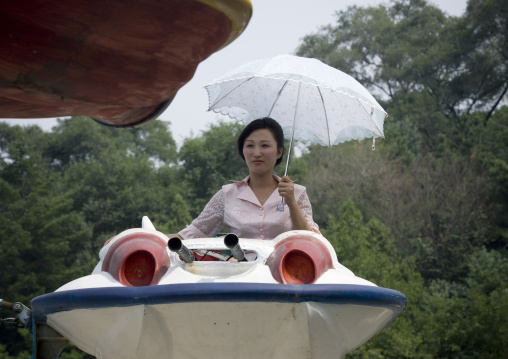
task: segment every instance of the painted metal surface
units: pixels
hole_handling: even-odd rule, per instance
[[[0,15],[0,115],[5,118],[38,118],[83,115],[89,116],[105,124],[118,127],[131,127],[139,125],[157,116],[167,107],[180,88],[191,79],[199,63],[234,40],[246,27],[252,13],[250,0],[136,0],[127,2],[119,0],[25,0],[3,2]]]
[[[168,240],[144,219],[144,228],[124,231],[114,238],[99,253],[100,261],[92,274],[68,283],[56,291],[33,299],[32,306],[34,319],[53,328],[83,350],[99,358],[195,358],[199,357],[220,358],[235,356],[245,358],[340,358],[366,341],[397,318],[405,309],[406,297],[397,291],[378,287],[372,283],[355,275],[339,263],[332,246],[324,237],[313,232],[303,231],[286,232],[271,241],[239,239],[239,243],[249,262],[197,261],[186,263],[175,253],[165,248],[165,254],[155,254],[155,268],[169,258],[169,268],[156,284],[145,286],[124,285],[108,272],[103,263],[121,248],[116,243],[136,242],[139,250],[161,250],[142,246],[143,238]],[[284,261],[282,251],[307,250],[313,245],[317,251],[327,251],[327,256],[308,256],[316,268],[323,268],[311,284],[296,285],[284,284],[278,261]],[[223,238],[204,238],[183,241],[190,250],[227,250]],[[279,278],[273,275],[274,267],[279,273]],[[269,263],[277,263],[270,268]]]

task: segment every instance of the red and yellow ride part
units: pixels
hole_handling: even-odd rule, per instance
[[[170,103],[179,89],[192,78],[199,63],[237,38],[246,27],[252,14],[252,6],[249,0],[135,0],[126,2],[122,0],[24,0],[4,2],[0,15],[0,115],[4,118],[41,118],[85,115],[113,127],[135,127],[158,116]]]

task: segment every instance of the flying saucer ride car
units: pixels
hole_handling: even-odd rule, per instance
[[[69,282],[54,292],[34,298],[31,303],[34,338],[38,338],[37,326],[51,328],[82,350],[99,358],[218,358],[231,357],[254,358],[342,358],[395,320],[406,308],[407,298],[398,291],[380,287],[355,275],[340,263],[331,244],[321,235],[308,231],[288,231],[269,241],[241,238],[230,234],[224,237],[182,240],[168,237],[154,228],[148,218],[144,216],[141,228],[127,230],[114,237],[99,253],[100,260],[92,274]],[[37,340],[36,348],[42,348],[44,343]],[[235,257],[235,262],[226,260]]]

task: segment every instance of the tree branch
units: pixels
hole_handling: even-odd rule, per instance
[[[485,118],[484,123],[485,127],[486,126],[489,119],[492,115],[494,111],[498,105],[501,101],[503,97],[504,97],[508,90],[508,82],[498,99],[492,107]]]

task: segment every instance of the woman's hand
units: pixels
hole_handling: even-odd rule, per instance
[[[296,203],[296,201],[294,193],[294,182],[287,176],[285,176],[281,178],[281,179],[278,186],[278,190],[279,194],[283,197],[287,205],[289,206],[295,203]]]
[[[296,200],[294,190],[294,182],[287,176],[283,176],[280,181],[278,188],[279,193],[284,199],[289,209],[291,218],[293,225],[293,230],[311,230],[311,228],[301,211]]]

